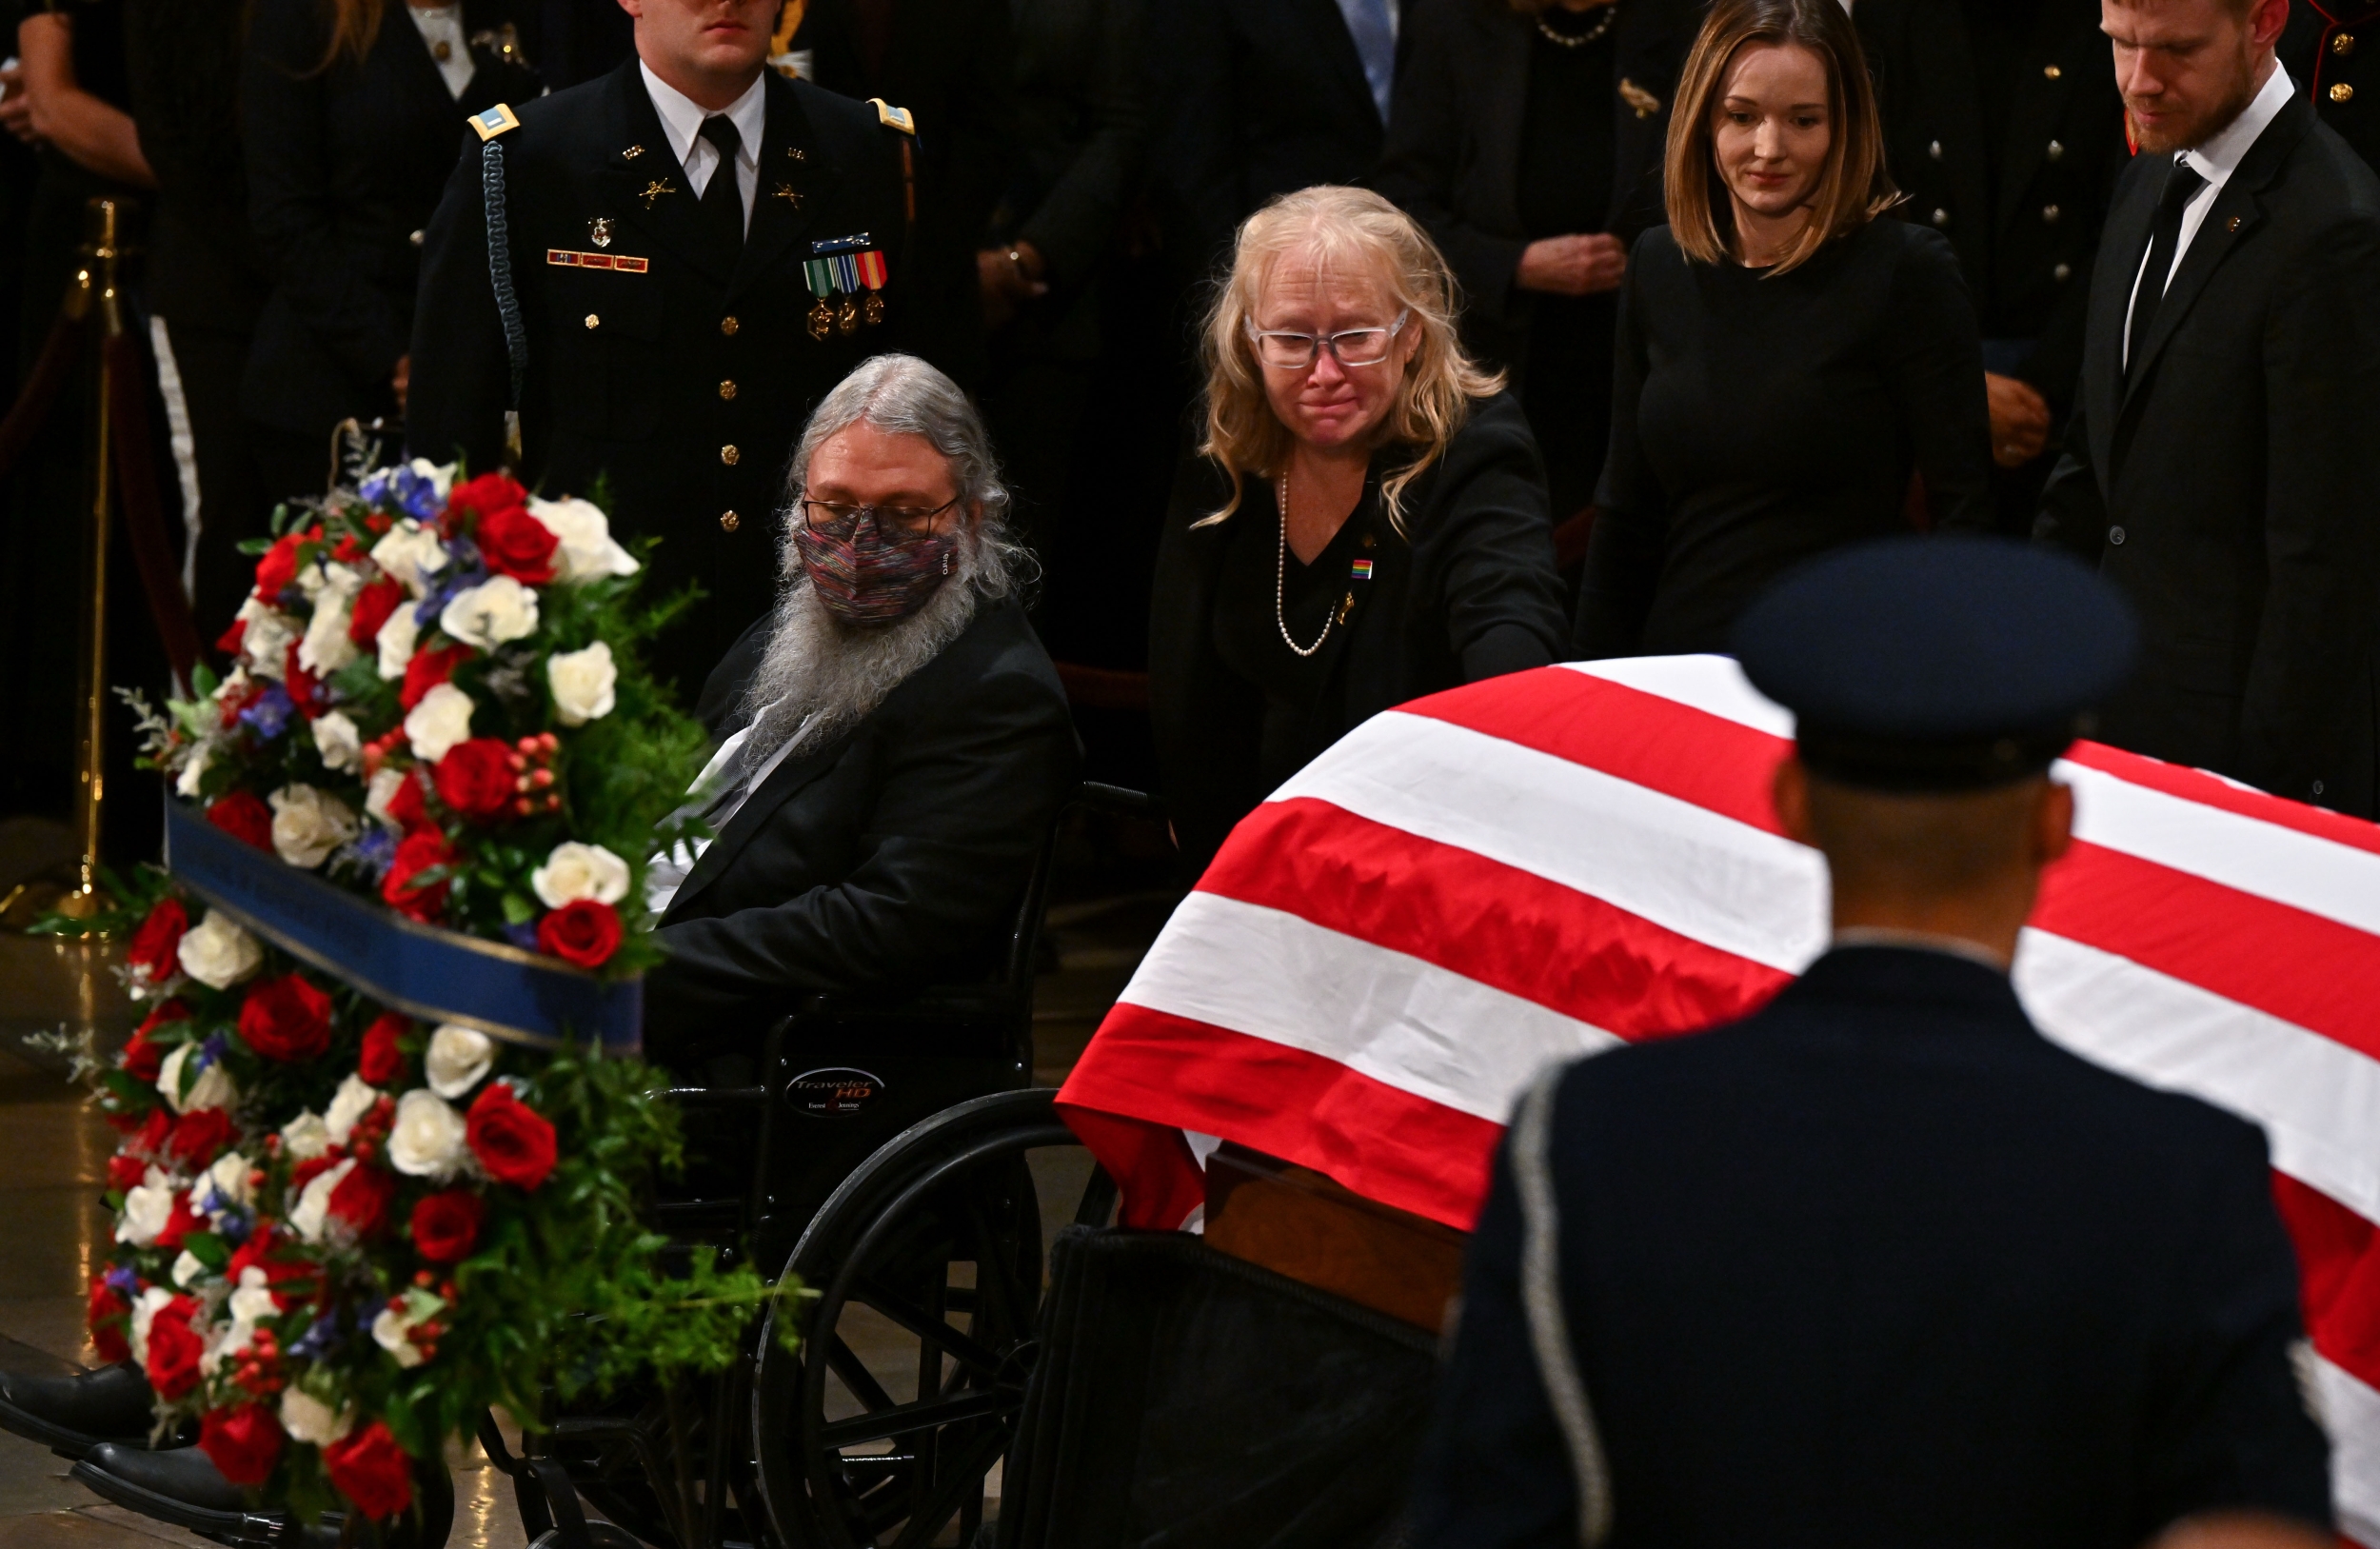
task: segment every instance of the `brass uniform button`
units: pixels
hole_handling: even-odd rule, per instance
[[[723,513],[718,523],[724,531],[730,533],[737,531],[741,525],[740,515],[734,510],[730,509]]]
[[[740,449],[734,445],[730,444],[722,447],[720,454],[722,464],[730,467],[737,466],[740,461]]]
[[[2062,70],[2057,64],[2051,64],[2044,67],[2043,73],[2045,78],[2054,81],[2062,78]]]
[[[2330,86],[2328,93],[2330,100],[2336,104],[2345,104],[2352,100],[2355,89],[2349,83],[2341,82]]]
[[[2061,209],[2058,205],[2052,204],[2044,207],[2042,212],[2042,218],[2045,224],[2054,224],[2060,219]]]
[[[1943,145],[1940,141],[1936,140],[1930,143],[1928,152],[1930,159],[1938,162],[1943,161],[1945,153]]]
[[[1951,216],[1947,209],[1937,208],[1932,214],[1931,219],[1932,225],[1939,229],[1946,229],[1951,222]]]
[[[2065,152],[2065,149],[2060,141],[2053,139],[2046,148],[2046,158],[2053,162],[2060,160]]]
[[[452,50],[449,42],[442,39],[435,44],[433,50],[433,57],[441,64],[448,62],[452,56]]]
[[[2243,217],[2233,216],[2227,221],[2227,232],[2236,233],[2243,224]]]
[[[2330,50],[2336,57],[2347,57],[2353,53],[2356,41],[2353,33],[2340,32],[2330,42]]]
[[[420,249],[425,244],[426,232],[423,229],[416,229],[410,233],[408,239],[410,246]]]
[[[585,328],[590,330],[598,328],[600,325],[600,318],[598,314],[591,312],[585,315],[584,322]]]
[[[726,401],[731,401],[737,396],[737,384],[732,380],[722,380],[718,387],[718,394],[721,399]]]
[[[2053,271],[2053,279],[2058,282],[2063,283],[2070,279],[2073,271],[2070,264],[2060,263],[2054,267]]]
[[[736,335],[740,328],[740,322],[733,314],[723,317],[720,326],[720,331],[724,336],[732,337]]]

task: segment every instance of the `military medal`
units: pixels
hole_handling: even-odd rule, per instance
[[[885,307],[881,292],[889,278],[883,253],[873,247],[871,234],[863,232],[812,243],[806,269],[812,292],[820,298],[820,305],[811,308],[811,325],[814,336],[823,337],[823,322],[827,316],[827,297],[840,294],[843,299],[831,308],[831,324],[848,336],[863,323],[873,326],[882,322]]]
[[[803,267],[806,285],[816,299],[806,314],[807,331],[814,340],[823,341],[834,328],[834,312],[829,301],[834,289],[834,282],[830,264],[824,259],[813,258],[805,261]]]
[[[858,276],[868,291],[862,304],[862,314],[866,324],[873,326],[882,323],[885,306],[881,292],[888,277],[884,260],[881,251],[869,248],[855,255]]]

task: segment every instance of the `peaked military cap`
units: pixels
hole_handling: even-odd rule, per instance
[[[1800,565],[1755,600],[1733,630],[1733,648],[1753,685],[1796,714],[1799,755],[1815,773],[1845,784],[1874,789],[1918,792],[1980,789],[2039,773],[2092,725],[2092,714],[2129,677],[2138,652],[2138,627],[2127,603],[2112,586],[2073,558],[2002,539],[1911,536],[1854,546]]]

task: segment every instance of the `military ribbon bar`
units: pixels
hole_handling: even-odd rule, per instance
[[[803,262],[803,272],[806,285],[814,296],[823,301],[834,293],[835,288],[830,263],[824,259],[813,258]]]
[[[648,271],[649,260],[643,257],[565,249],[547,249],[545,259],[549,266],[573,267],[593,269],[606,269],[625,273],[640,273]]]
[[[887,282],[888,276],[885,261],[881,250],[870,249],[856,254],[856,262],[860,280],[871,290],[881,290]]]

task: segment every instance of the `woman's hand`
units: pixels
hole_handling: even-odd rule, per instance
[[[17,30],[29,128],[35,139],[46,140],[77,165],[100,176],[140,188],[154,189],[156,182],[140,148],[133,122],[128,114],[81,89],[73,67],[71,20],[64,14],[44,11],[24,18]]]
[[[41,139],[31,127],[30,99],[24,86],[22,63],[12,60],[4,68],[0,68],[0,127],[26,144],[37,145]]]
[[[1617,237],[1605,233],[1565,235],[1536,240],[1523,250],[1517,270],[1517,282],[1524,290],[1582,297],[1616,290],[1626,273],[1627,249]]]
[[[1041,279],[1046,265],[1030,242],[1020,241],[1010,248],[980,250],[978,254],[978,276],[986,328],[997,329],[1010,321],[1025,303],[1047,293],[1049,287]]]
[[[1986,385],[1993,460],[2002,467],[2016,468],[2039,456],[2046,446],[2052,413],[2043,396],[2029,384],[2012,377],[1986,372]]]

